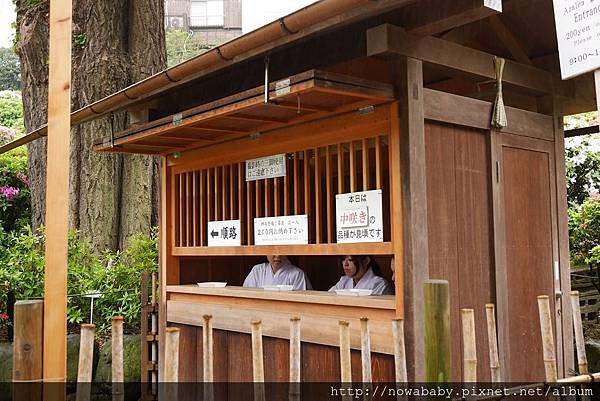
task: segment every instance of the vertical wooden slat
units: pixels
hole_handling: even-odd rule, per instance
[[[246,201],[247,199],[246,208],[247,212],[246,217],[247,238],[245,239],[247,240],[246,244],[251,246],[253,237],[253,211],[252,198],[253,200],[252,193],[252,182],[247,180],[246,185]]]
[[[186,171],[185,176],[185,206],[186,214],[185,218],[186,240],[186,246],[190,246],[191,232],[191,224],[190,220],[191,212],[190,214],[191,206],[191,198],[190,200],[191,194],[190,188],[191,182],[190,177],[190,173]]]
[[[290,191],[289,184],[289,175],[290,175],[288,159],[286,154],[285,164],[286,162],[286,174],[283,179],[283,192],[284,204],[283,209],[284,215],[289,215],[289,189]]]
[[[236,190],[235,181],[235,174],[236,170],[235,168],[235,164],[231,164],[233,165],[228,166],[229,170],[229,198],[230,196],[229,203],[229,219],[236,219],[236,213],[237,209],[235,205],[235,194]]]
[[[382,182],[381,171],[381,138],[382,137],[378,136],[375,139],[375,158],[376,180],[376,189],[381,189]]]
[[[272,178],[270,179],[265,179],[264,181],[265,193],[264,198],[265,196],[265,216],[270,218],[273,214],[272,190],[272,188],[274,179]]]
[[[184,182],[183,173],[178,175],[179,191],[179,199],[178,206],[180,211],[179,214],[179,233],[180,233],[178,246],[185,246],[186,242],[184,224],[185,217],[184,196]]]
[[[238,177],[237,175],[238,181],[238,194],[237,198],[238,202],[238,218],[240,221],[240,230],[241,230],[240,234],[241,236],[240,243],[243,244],[245,243],[245,236],[243,228],[244,226],[244,200],[246,199],[246,195],[244,192],[244,171],[241,163],[237,163]]]
[[[294,155],[293,165],[294,183],[294,214],[298,215],[299,213],[300,194],[299,193],[299,179],[298,162],[299,152],[295,152]]]
[[[222,168],[218,167],[214,169],[214,201],[215,217],[215,221],[221,220],[221,205],[219,201],[221,192],[220,186],[221,180],[220,181],[221,173],[221,169]]]
[[[205,216],[205,209],[206,189],[205,182],[206,174],[207,170],[201,170],[199,174],[200,174],[199,191],[199,199],[200,197],[199,206],[199,215],[200,219],[199,228],[200,233],[199,234],[199,245],[203,247],[205,243],[204,240],[204,234],[207,230],[207,226]]]
[[[326,146],[326,199],[327,221],[327,242],[332,244],[332,233],[334,228],[332,210],[332,190],[331,186],[332,174],[331,157],[330,146]]]
[[[304,213],[309,215],[310,207],[311,196],[310,187],[310,151],[305,149],[304,154],[304,166],[303,164],[304,172]]]
[[[315,206],[314,210],[315,232],[315,239],[316,243],[322,243],[322,233],[321,226],[322,228],[321,215],[321,170],[319,150],[318,148],[314,148],[315,164],[315,173],[314,175],[315,179],[314,183],[315,195]]]
[[[192,221],[193,235],[192,246],[198,246],[198,172],[194,171],[192,174],[192,210],[193,214]]]
[[[178,203],[176,198],[178,193],[177,186],[178,181],[175,176],[170,176],[170,194],[171,214],[170,218],[171,224],[171,228],[168,233],[171,237],[170,239],[171,247],[177,247],[180,242],[180,234],[178,229],[179,214],[178,216],[179,211],[177,207]]]
[[[338,185],[337,194],[345,193],[344,192],[344,173],[343,150],[343,144],[339,143],[341,144],[337,144],[337,171]]]
[[[280,177],[276,177],[275,179],[274,177],[274,210],[275,216],[279,216],[280,214]]]
[[[221,178],[222,185],[221,190],[221,205],[222,212],[221,216],[222,220],[229,220],[228,199],[228,193],[229,195],[228,186],[228,182],[227,177],[229,170],[229,166],[223,166],[221,170],[222,175]]]
[[[369,190],[369,158],[368,139],[362,139],[362,167],[363,187],[363,191]]]
[[[206,200],[207,208],[207,222],[217,220],[214,218],[214,214],[213,191],[213,169],[209,168],[207,171],[207,196]]]
[[[355,148],[354,141],[350,141],[349,146],[349,164],[350,186],[350,192],[355,192],[356,190],[356,183],[355,179],[356,175]]]
[[[255,182],[254,180],[255,196],[255,217],[261,217],[261,202],[262,204],[261,197],[261,181],[263,180],[256,180]]]

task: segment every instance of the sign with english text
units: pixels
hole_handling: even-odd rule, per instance
[[[368,191],[340,194],[336,195],[336,231],[337,243],[353,243],[376,242],[383,242],[382,194],[382,190],[373,190]]]

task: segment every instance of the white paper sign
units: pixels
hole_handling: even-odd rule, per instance
[[[308,215],[295,215],[293,216],[286,216],[259,218],[254,218],[254,241],[255,245],[287,245],[308,244]]]
[[[337,243],[383,242],[382,194],[382,190],[371,190],[373,191],[356,192],[336,195],[336,221]]]
[[[229,220],[225,221],[208,221],[208,241],[207,243],[209,247],[214,246],[240,246],[241,242],[240,238],[241,230],[240,220]]]
[[[246,181],[251,181],[269,178],[286,176],[286,155],[284,154],[275,155],[246,161]]]
[[[499,12],[502,12],[502,0],[484,0],[484,5],[487,7]]]
[[[562,78],[567,79],[600,68],[600,0],[553,0],[556,29]]]

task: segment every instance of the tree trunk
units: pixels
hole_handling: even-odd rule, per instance
[[[125,128],[127,118],[124,112],[73,127],[71,134],[70,224],[93,242],[96,251],[121,249],[131,235],[140,232],[147,234],[156,223],[158,176],[157,160],[143,156],[126,156],[93,152],[92,145],[98,140]],[[76,110],[119,90],[164,68],[166,63],[163,21],[163,0],[75,0],[73,18],[72,110]],[[17,21],[19,32],[18,48],[21,58],[25,120],[28,131],[46,123],[47,95],[47,66],[48,8],[46,0],[33,7],[27,1],[19,0],[17,4]],[[46,152],[45,141],[39,140],[29,146],[29,172],[32,183],[32,226],[37,227],[44,222]]]

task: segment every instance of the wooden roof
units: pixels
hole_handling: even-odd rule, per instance
[[[166,154],[215,144],[246,136],[259,135],[263,132],[349,111],[354,109],[358,110],[394,100],[394,93],[392,85],[321,71],[311,70],[269,85],[269,101],[265,102],[265,87],[258,87],[163,118],[125,130],[96,144],[95,149],[99,151],[127,153]]]

